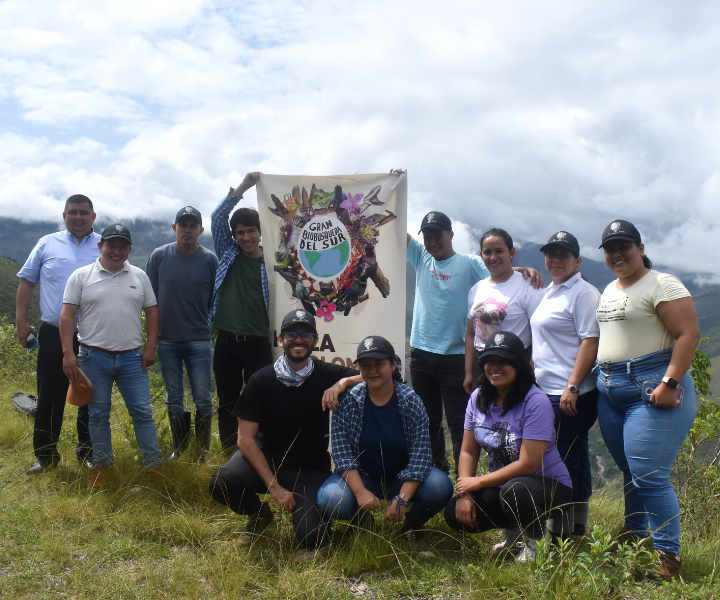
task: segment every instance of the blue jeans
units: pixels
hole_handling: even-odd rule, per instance
[[[212,415],[211,384],[212,351],[213,347],[212,342],[208,341],[159,341],[157,347],[157,354],[159,359],[163,381],[166,389],[166,403],[169,416],[179,416],[184,413],[183,361],[187,370],[193,401],[196,407],[195,418],[202,419]]]
[[[693,423],[696,412],[696,399],[693,380],[687,373],[679,383],[684,389],[684,401],[680,406],[670,409],[657,408],[641,398],[641,387],[644,381],[660,382],[670,361],[672,350],[664,350],[623,362],[607,362],[600,365],[597,382],[599,392],[598,417],[603,437],[608,448],[624,477],[625,512],[625,527],[642,537],[646,536],[649,521],[655,548],[675,555],[679,555],[680,511],[678,500],[670,479],[672,465]]]
[[[148,374],[142,372],[142,346],[123,354],[115,354],[94,350],[81,344],[78,356],[79,367],[94,385],[94,392],[88,404],[90,436],[93,444],[93,460],[98,465],[110,465],[113,461],[110,421],[112,385],[116,383],[132,419],[137,442],[143,456],[143,467],[152,467],[160,464],[160,451],[158,446],[157,431],[150,404],[150,390]]]
[[[411,499],[412,507],[406,514],[405,519],[406,528],[419,529],[434,515],[441,511],[450,499],[453,493],[453,486],[448,476],[438,468],[433,466],[428,476],[421,484]],[[358,513],[359,507],[352,491],[339,474],[333,474],[327,479],[318,492],[317,505],[326,520],[350,520]],[[389,499],[398,494],[403,482],[396,478],[385,486],[379,481],[362,477],[363,483],[367,489],[379,498]]]
[[[573,499],[571,526],[575,523],[584,525],[588,524],[589,500],[592,494],[592,480],[588,434],[597,419],[598,391],[594,389],[579,396],[577,400],[577,414],[570,416],[563,413],[558,406],[561,396],[557,395],[548,396],[553,407],[557,434],[556,446],[567,468],[572,481]]]

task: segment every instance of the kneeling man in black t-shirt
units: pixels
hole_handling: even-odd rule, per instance
[[[316,504],[317,492],[330,473],[330,457],[328,453],[329,413],[322,409],[323,396],[334,397],[362,380],[357,371],[310,357],[317,340],[315,318],[306,310],[293,310],[283,319],[279,341],[285,352],[276,362],[257,371],[247,383],[237,403],[234,413],[238,420],[238,449],[228,463],[216,470],[209,482],[210,493],[217,502],[227,505],[236,513],[249,516],[247,526],[238,541],[245,543],[250,540],[250,535],[262,533],[274,518],[269,504],[260,500],[257,495],[269,493],[281,510],[290,511],[297,539],[306,549],[318,546],[323,536],[324,526]]]

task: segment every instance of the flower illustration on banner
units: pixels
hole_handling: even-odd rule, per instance
[[[319,307],[316,312],[316,315],[322,318],[327,322],[331,322],[334,318],[334,313],[336,309],[336,304],[325,300],[320,300]]]
[[[343,201],[340,205],[340,207],[347,209],[351,216],[360,214],[362,210],[362,201],[364,194],[357,194],[353,196],[351,193],[347,193],[347,200]]]

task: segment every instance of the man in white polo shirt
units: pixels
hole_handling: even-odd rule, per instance
[[[150,468],[160,465],[160,457],[156,428],[151,409],[149,380],[146,368],[154,364],[159,327],[159,316],[156,299],[150,282],[144,271],[127,263],[132,243],[130,231],[120,224],[107,226],[99,241],[100,256],[95,263],[79,269],[71,275],[65,289],[60,320],[60,336],[63,348],[63,370],[70,381],[74,381],[79,366],[95,387],[88,406],[90,436],[93,443],[93,459],[97,469],[88,486],[93,487],[102,479],[107,468],[112,465],[113,458],[109,418],[111,409],[111,396],[113,381],[117,384],[132,420],[138,445],[143,455],[143,466]],[[80,350],[76,357],[72,345],[72,336],[79,309],[79,316],[77,328]],[[147,344],[143,352],[141,313],[144,309],[146,320]]]

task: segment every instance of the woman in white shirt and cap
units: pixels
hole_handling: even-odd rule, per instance
[[[570,232],[558,231],[539,250],[545,254],[545,265],[552,282],[530,320],[533,341],[532,352],[538,386],[549,396],[554,410],[558,449],[572,480],[574,507],[573,535],[578,536],[586,535],[589,501],[592,492],[592,480],[589,450],[588,433],[597,419],[597,400],[598,394],[595,378],[591,371],[596,359],[599,340],[599,329],[595,315],[601,293],[582,277],[579,268],[582,262],[578,241]]]

